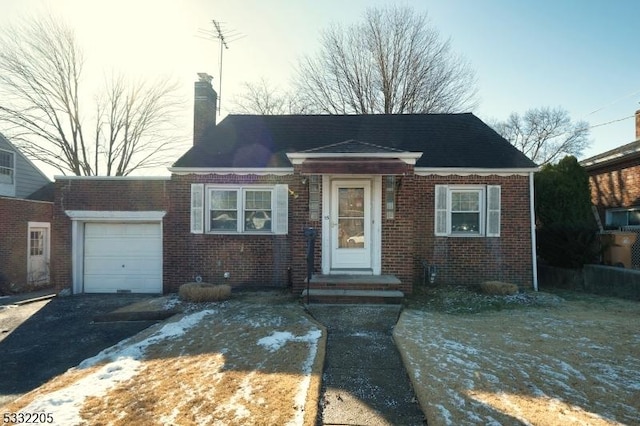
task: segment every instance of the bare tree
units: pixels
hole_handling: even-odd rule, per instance
[[[568,112],[561,108],[540,107],[527,110],[522,117],[517,113],[512,113],[506,121],[491,124],[496,131],[536,163],[541,165],[554,162],[566,155],[580,156],[590,144],[589,133],[589,125],[586,121],[572,122]]]
[[[426,14],[420,14],[407,7],[393,6],[381,9],[368,9],[361,23],[348,27],[334,25],[322,33],[320,51],[314,56],[306,56],[301,60],[297,70],[296,85],[299,93],[307,102],[323,112],[335,114],[408,113],[443,113],[469,111],[477,105],[474,73],[466,61],[452,52],[450,40],[442,40],[439,33],[428,21]]]
[[[246,82],[243,85],[243,92],[236,96],[232,102],[233,105],[232,109],[234,113],[249,114],[273,115],[292,114],[302,114],[309,113],[310,109],[304,105],[300,99],[292,93],[283,91],[272,85],[267,79],[263,78],[256,83]]]
[[[8,135],[26,155],[54,167],[61,172],[77,175],[96,175],[100,174],[124,176],[135,170],[162,164],[161,156],[169,149],[168,140],[171,124],[179,106],[175,96],[176,86],[165,81],[155,84],[136,83],[128,85],[122,77],[114,77],[108,83],[104,94],[97,97],[94,108],[82,109],[82,103],[88,98],[81,93],[84,58],[72,30],[51,14],[5,28],[0,35],[0,121]]]

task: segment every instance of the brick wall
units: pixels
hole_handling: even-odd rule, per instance
[[[164,221],[164,263],[165,291],[177,291],[180,285],[193,280],[198,274],[205,281],[219,284],[225,282],[235,287],[287,287],[292,279],[292,250],[300,250],[302,232],[298,225],[299,215],[304,198],[300,196],[302,185],[300,180],[293,176],[220,175],[219,174],[175,176],[172,179],[170,191],[171,208]],[[245,184],[288,184],[290,189],[289,202],[289,235],[247,235],[191,234],[190,229],[190,187],[192,183]],[[224,272],[230,272],[230,278],[225,281]]]
[[[620,163],[594,169],[588,169],[592,202],[598,209],[603,225],[605,222],[605,210],[609,208],[628,207],[640,205],[640,159],[631,159]]]
[[[295,292],[303,290],[306,276],[306,240],[302,231],[309,226],[318,230],[315,248],[314,273],[321,272],[322,249],[321,245],[322,221],[309,221],[308,206],[308,186],[297,172],[288,176],[224,175],[174,175],[170,181],[128,180],[65,180],[56,182],[56,196],[53,230],[54,234],[52,256],[55,261],[52,277],[60,288],[71,283],[71,220],[65,215],[64,210],[163,210],[168,212],[163,220],[163,271],[165,292],[177,291],[178,287],[200,275],[204,281],[218,283],[227,282],[234,287],[287,287],[292,284]],[[382,208],[382,274],[395,274],[402,282],[401,290],[410,294],[414,284],[422,282],[421,258],[438,266],[438,281],[462,284],[472,284],[495,279],[513,282],[524,287],[530,287],[532,279],[528,176],[486,177],[417,176],[409,174],[400,179],[397,189],[395,219],[388,219]],[[247,184],[289,184],[289,235],[234,235],[190,234],[190,187],[192,183]],[[434,236],[434,192],[435,184],[461,184],[502,185],[501,238],[451,238]],[[231,273],[228,281],[223,278],[224,272]]]
[[[416,234],[413,276],[414,282],[422,282],[423,271],[418,261],[422,258],[436,266],[438,271],[437,282],[468,285],[477,284],[486,280],[500,280],[514,283],[524,288],[532,288],[532,262],[529,199],[529,176],[495,176],[417,176],[412,202],[407,204],[416,210],[415,223]],[[435,237],[434,232],[434,205],[435,187],[440,184],[501,185],[501,237]]]
[[[71,261],[72,247],[71,234],[72,220],[65,214],[66,210],[105,211],[165,211],[169,209],[168,194],[168,180],[147,180],[86,178],[88,179],[64,179],[55,181],[55,198],[53,210],[52,239],[52,266],[51,275],[52,283],[58,288],[70,287],[72,282],[72,265]]]
[[[18,290],[25,291],[32,289],[28,282],[27,273],[28,222],[52,222],[53,203],[0,197],[0,270]]]

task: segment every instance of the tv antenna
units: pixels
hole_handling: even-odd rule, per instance
[[[223,61],[223,49],[229,49],[228,43],[233,42],[246,36],[234,30],[224,28],[224,23],[214,19],[212,20],[213,30],[207,30],[199,29],[200,38],[213,39],[219,40],[220,51],[219,52],[219,76],[218,83],[219,81],[218,100],[218,115],[221,115],[221,97]]]

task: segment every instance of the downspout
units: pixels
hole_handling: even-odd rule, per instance
[[[535,207],[534,200],[535,202],[534,189],[534,172],[531,172],[529,176],[530,204],[530,223],[531,233],[532,255],[532,262],[533,284],[534,291],[538,291],[537,261],[536,238]]]

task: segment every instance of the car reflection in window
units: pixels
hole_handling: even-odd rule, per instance
[[[246,229],[248,230],[271,231],[271,219],[266,211],[254,211],[249,214],[246,218],[245,225]]]
[[[353,236],[352,236],[347,239],[347,243],[349,247],[363,248],[364,246],[364,239],[365,241],[364,233],[359,233]]]

